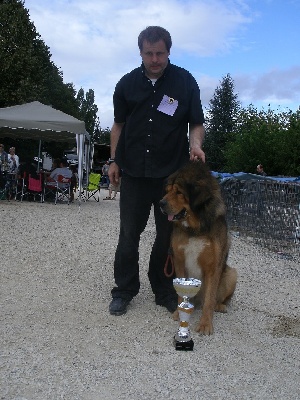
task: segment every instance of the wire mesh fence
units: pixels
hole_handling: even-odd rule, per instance
[[[251,238],[254,242],[280,254],[284,257],[300,258],[300,183],[280,182],[273,180],[253,180],[225,179],[221,184],[223,196],[227,207],[227,213],[229,226],[230,230],[241,236]]]

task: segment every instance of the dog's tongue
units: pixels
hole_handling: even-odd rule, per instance
[[[168,221],[172,221],[174,217],[174,214],[169,214],[168,217]]]

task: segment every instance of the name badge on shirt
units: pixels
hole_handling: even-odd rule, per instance
[[[161,102],[158,107],[157,110],[171,116],[173,116],[178,106],[178,100],[176,100],[166,95],[164,95]]]

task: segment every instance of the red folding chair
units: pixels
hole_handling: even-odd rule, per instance
[[[35,200],[36,196],[40,196],[40,202],[43,202],[43,193],[42,176],[40,173],[38,179],[32,178],[32,177],[29,173],[28,182],[28,186],[27,193],[28,195],[32,194],[35,202]]]

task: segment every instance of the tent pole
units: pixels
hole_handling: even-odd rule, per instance
[[[37,169],[39,173],[40,170],[40,162],[41,148],[41,138],[39,141],[38,159],[38,167]]]

